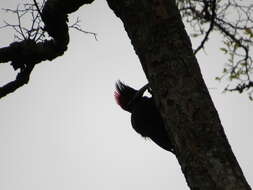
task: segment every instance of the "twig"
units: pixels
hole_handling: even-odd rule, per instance
[[[216,7],[216,0],[213,0],[212,7],[212,15],[211,15],[209,28],[205,35],[205,36],[198,47],[194,52],[194,55],[196,55],[198,51],[202,49],[203,47],[204,49],[204,45],[208,39],[209,36],[214,27],[214,23],[216,16],[216,11],[215,13]],[[205,19],[209,19],[209,16],[208,17],[207,15],[209,15],[208,9],[208,3],[205,4],[206,8],[204,8],[207,18]]]

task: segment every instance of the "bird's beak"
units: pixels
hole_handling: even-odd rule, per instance
[[[138,90],[134,97],[130,100],[127,106],[129,106],[137,99],[143,95],[145,91],[149,88],[149,83],[147,83],[147,84],[142,87],[142,88]]]

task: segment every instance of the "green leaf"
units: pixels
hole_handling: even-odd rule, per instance
[[[249,35],[252,39],[253,36],[253,33],[251,29],[249,28],[245,28],[244,30],[245,34]]]
[[[227,54],[228,52],[229,51],[225,48],[221,48],[219,49],[225,53],[223,54]]]
[[[221,78],[219,77],[215,77],[215,80],[220,81],[221,81]]]
[[[197,37],[201,34],[194,33],[190,35],[192,36],[190,37]]]

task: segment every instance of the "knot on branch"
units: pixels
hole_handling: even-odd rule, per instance
[[[36,42],[32,40],[25,40],[21,42],[15,42],[11,44],[10,45],[10,49],[12,49],[12,53],[13,51],[11,58],[11,64],[14,70],[20,69],[23,70],[29,65],[27,64],[34,64],[39,61],[41,61],[37,58],[39,57],[37,52],[36,51]]]
[[[44,28],[48,33],[54,40],[57,49],[64,51],[67,49],[67,45],[69,42],[68,24],[67,26],[68,19],[68,15],[61,10],[55,7],[49,6],[52,4],[46,3],[42,11],[42,19],[45,24],[45,28]]]

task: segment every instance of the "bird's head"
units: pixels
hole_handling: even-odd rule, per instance
[[[140,100],[143,96],[143,94],[148,88],[148,84],[143,87],[139,90],[136,90],[125,84],[119,80],[116,83],[116,89],[114,93],[115,98],[118,105],[122,107],[121,108],[125,110],[125,111],[132,112],[133,108],[136,103],[136,101]]]
[[[132,101],[137,93],[138,91],[130,87],[119,80],[118,80],[115,85],[116,87],[116,91],[115,89],[114,96],[116,101],[119,106],[126,111],[131,112],[133,108],[132,107]]]

